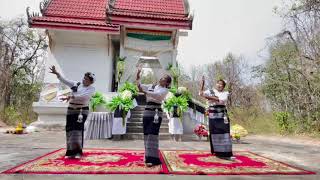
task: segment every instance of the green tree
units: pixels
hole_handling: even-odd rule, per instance
[[[47,45],[45,34],[29,28],[25,19],[21,18],[17,18],[11,21],[4,21],[0,22],[0,73],[2,80],[0,83],[1,94],[0,105],[0,111],[5,113],[7,109],[13,109],[20,112],[19,113],[24,121],[29,121],[32,115],[31,105],[36,98],[40,90],[41,84],[40,76],[42,71],[43,63],[43,58],[45,54]],[[27,113],[28,117],[25,117]]]

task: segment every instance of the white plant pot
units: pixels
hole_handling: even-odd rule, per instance
[[[121,135],[126,134],[126,122],[123,127],[123,119],[121,118],[115,117],[113,118],[112,133],[114,135]]]
[[[183,125],[180,119],[181,118],[171,117],[169,120],[169,133],[172,134],[183,134]]]

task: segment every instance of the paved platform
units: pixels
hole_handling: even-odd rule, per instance
[[[227,179],[252,179],[256,180],[264,179],[268,180],[283,179],[288,180],[295,179],[320,180],[320,144],[319,140],[301,139],[278,137],[256,136],[249,136],[244,138],[242,144],[234,144],[234,151],[244,150],[248,150],[270,158],[278,160],[299,167],[316,172],[318,175],[301,175],[297,176],[279,175],[271,175],[266,176],[262,175],[250,176],[195,176],[167,175],[21,175],[0,175],[0,180],[11,180],[16,179],[31,180],[38,180],[79,179],[101,180],[100,179],[126,180],[130,178],[130,180],[142,180],[146,179],[159,180],[164,180],[181,179],[188,180],[214,179],[222,180]],[[40,156],[57,149],[65,147],[65,132],[40,132],[22,135],[13,135],[0,133],[0,172]],[[143,149],[143,141],[139,140],[124,140],[120,141],[104,140],[93,140],[85,142],[85,147],[96,148],[134,148]],[[209,143],[205,141],[190,141],[176,142],[167,140],[165,141],[160,141],[160,145],[161,149],[182,149],[191,150],[195,149],[204,150],[209,150]]]

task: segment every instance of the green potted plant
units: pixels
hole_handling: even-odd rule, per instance
[[[182,96],[177,97],[173,95],[165,101],[164,105],[164,109],[171,114],[175,114],[173,115],[178,116],[182,121],[182,118],[183,112],[187,111],[188,107],[188,99],[186,97]]]
[[[90,109],[94,112],[99,111],[103,111],[107,109],[105,109],[106,103],[106,102],[105,98],[101,92],[96,92],[92,97],[90,100]]]
[[[172,136],[171,135],[172,139],[176,141],[178,138],[178,141],[181,141],[183,132],[183,123],[182,121],[184,112],[187,111],[188,107],[188,101],[186,97],[179,95],[181,96],[176,96],[172,93],[170,92],[164,104],[164,108],[166,112],[167,111],[170,116],[169,119],[170,119],[169,124],[169,132]]]
[[[126,57],[117,57],[116,70],[116,91],[118,88],[118,86],[123,75],[125,67],[125,61]]]
[[[122,123],[123,127],[125,126],[126,122],[126,118],[127,114],[134,106],[132,98],[132,94],[130,91],[126,90],[119,95],[114,97],[113,97],[111,101],[106,104],[107,108],[114,112],[114,117],[117,118],[121,117],[122,119]]]
[[[119,92],[121,93],[127,90],[131,92],[134,99],[138,94],[138,90],[139,91],[136,85],[127,81],[119,88]]]

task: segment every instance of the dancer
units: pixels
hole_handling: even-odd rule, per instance
[[[64,158],[81,158],[82,154],[83,144],[84,122],[85,123],[87,116],[89,112],[89,108],[88,105],[91,98],[95,91],[95,89],[92,85],[95,80],[95,75],[89,72],[85,73],[83,78],[82,83],[68,80],[61,76],[57,71],[53,65],[50,69],[52,74],[55,74],[60,81],[72,89],[72,95],[65,98],[61,98],[61,100],[69,102],[66,119],[66,140],[67,150]]]
[[[164,115],[161,105],[163,102],[168,92],[168,88],[171,83],[171,78],[169,75],[165,75],[160,79],[158,84],[152,85],[146,85],[139,83],[140,79],[141,67],[139,67],[137,73],[136,80],[139,91],[145,94],[147,99],[147,104],[143,116],[143,129],[144,135],[145,157],[145,163],[147,167],[155,166],[156,165],[160,165],[161,163],[159,156],[159,132],[162,120],[162,116]]]
[[[234,160],[232,149],[232,143],[230,135],[230,122],[227,114],[227,110],[226,106],[229,94],[230,93],[224,90],[226,83],[223,79],[217,80],[216,89],[209,89],[204,92],[205,79],[203,75],[202,79],[200,92],[199,95],[207,99],[209,106],[208,110],[209,120],[210,143],[211,153],[215,155],[220,158],[230,160]]]

